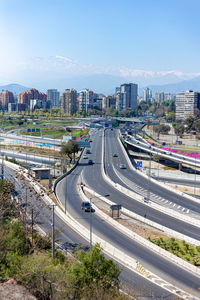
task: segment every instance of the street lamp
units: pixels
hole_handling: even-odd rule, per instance
[[[90,251],[92,247],[92,209],[91,200],[92,200],[90,197]]]
[[[150,199],[150,184],[151,170],[151,151],[150,153],[149,165],[148,180],[147,195],[147,200],[149,203]]]
[[[196,155],[195,157],[195,177],[194,190],[194,195],[196,198]]]

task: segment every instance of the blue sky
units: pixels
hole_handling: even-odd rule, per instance
[[[27,85],[56,80],[72,77],[88,76],[98,74],[103,74],[133,79],[146,82],[163,77],[166,82],[171,78],[188,79],[200,75],[200,41],[199,37],[200,23],[199,13],[200,9],[200,0],[194,0],[92,0],[0,0],[0,35],[1,39],[0,54],[0,83],[18,82]]]

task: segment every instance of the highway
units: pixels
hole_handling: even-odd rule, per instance
[[[94,152],[91,156],[92,159],[94,159],[95,163],[91,168],[85,168],[84,174],[84,178],[87,184],[94,190],[98,193],[102,195],[109,195],[109,199],[114,202],[120,204],[124,207],[136,213],[141,216],[145,216],[150,220],[160,224],[164,226],[177,231],[190,237],[200,240],[199,228],[174,218],[158,211],[123,194],[116,190],[112,187],[102,178],[101,169],[101,142],[100,137],[96,134],[95,141],[95,148]],[[107,171],[109,176],[111,176],[114,181],[124,185],[116,175],[113,171],[113,161],[116,160],[119,165],[119,157],[113,158],[111,153],[109,153],[109,148],[106,154],[109,161],[106,166]],[[114,131],[110,131],[113,133],[113,141],[110,140],[110,144],[115,153],[117,149],[115,143],[114,143],[116,139]],[[124,154],[118,153],[122,156],[120,163],[125,163]],[[143,184],[143,176],[140,180],[140,184]],[[91,169],[94,172],[91,176]],[[130,170],[130,174],[134,173]],[[175,198],[177,196],[172,193]],[[137,173],[135,177],[138,177]],[[125,169],[121,171],[126,171]]]
[[[11,181],[15,184],[15,189],[23,200],[23,203],[25,203],[26,196],[28,200],[28,208],[29,214],[32,207],[34,211],[34,217],[37,213],[36,223],[43,230],[48,234],[51,234],[51,225],[52,221],[51,210],[43,201],[42,198],[38,197],[35,193],[31,192],[32,187],[27,184],[25,185],[24,181],[19,179],[16,175],[14,171],[7,167],[4,167],[4,171],[5,177]],[[133,289],[140,299],[145,299],[151,296],[155,296],[157,300],[162,296],[168,299],[173,299],[173,295],[157,285],[152,283],[139,275],[131,271],[125,267],[119,264],[119,267],[121,271],[120,278],[121,282],[125,284],[130,288]],[[55,229],[59,233],[56,235],[56,239],[63,249],[70,251],[74,251],[80,247],[86,251],[89,249],[89,243],[80,235],[69,226],[65,223],[55,214]],[[84,218],[86,216],[83,214]]]
[[[129,135],[129,139],[125,138],[126,143],[134,147],[142,150],[149,153],[156,155],[158,155],[164,158],[174,161],[178,163],[182,163],[188,165],[196,167],[200,167],[200,163],[199,159],[197,159],[183,155],[179,154],[177,154],[173,152],[155,147],[145,142],[140,140],[140,141]]]
[[[199,281],[200,279],[196,276],[172,263],[159,255],[146,248],[119,232],[119,231],[108,224],[94,213],[93,216],[93,230],[98,236],[117,247],[128,255],[136,259],[146,268],[157,275],[181,288],[191,292],[197,296],[198,294]],[[56,191],[59,198],[64,205],[65,200],[67,201],[66,206],[69,213],[85,227],[89,229],[89,216],[81,210],[81,201],[77,192],[77,186],[78,179],[83,170],[82,181],[89,184],[94,190],[103,195],[108,194],[110,195],[110,199],[115,202],[120,203],[122,198],[129,202],[133,200],[117,192],[102,179],[101,170],[101,137],[98,131],[92,138],[93,140],[91,150],[92,154],[87,155],[96,162],[92,165],[87,165],[87,160],[81,159],[79,164],[77,167],[69,176],[58,183]],[[157,214],[160,220],[159,212]]]
[[[142,187],[145,190],[149,190],[151,200],[159,203],[162,205],[164,205],[163,201],[160,200],[163,199],[170,201],[172,203],[190,210],[191,213],[200,213],[200,202],[199,204],[193,201],[178,195],[152,182],[130,169],[123,152],[119,141],[117,138],[117,131],[105,130],[106,163],[107,162],[106,166],[106,170],[108,174],[114,181],[119,183],[124,186],[128,185],[129,189],[135,190],[136,186]],[[124,183],[125,181],[122,182],[116,174],[116,171],[113,170],[113,167],[121,177],[127,179],[127,184]],[[126,164],[126,169],[121,170],[119,167],[120,164]],[[118,153],[118,158],[113,157],[113,153]]]

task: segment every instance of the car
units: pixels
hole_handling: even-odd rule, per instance
[[[94,211],[90,203],[91,202],[85,201],[81,203],[81,209],[85,211],[85,212],[89,212],[92,211],[90,212]]]
[[[87,149],[86,152],[86,154],[90,154],[91,153],[89,149]]]
[[[120,166],[120,169],[126,169],[126,166],[124,164],[120,164],[119,168]]]
[[[149,199],[146,197],[144,197],[144,201],[145,203],[149,203]]]
[[[85,153],[83,156],[83,159],[87,159],[88,157]]]
[[[113,157],[118,157],[118,155],[119,154],[115,153],[114,152]]]
[[[91,138],[90,140],[89,138],[89,142],[92,142]]]
[[[93,163],[94,162],[90,159],[89,161],[88,159],[88,165],[92,165]]]

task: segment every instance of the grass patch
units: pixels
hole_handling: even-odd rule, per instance
[[[179,257],[185,260],[198,267],[200,266],[200,246],[194,246],[185,242],[186,241],[181,241],[174,238],[166,238],[152,239],[149,237],[148,236],[148,240],[153,243],[162,248]]]

